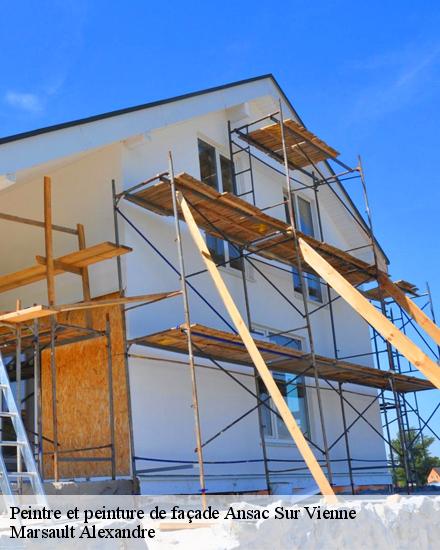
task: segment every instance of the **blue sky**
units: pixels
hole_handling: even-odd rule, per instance
[[[423,285],[429,280],[440,318],[440,297],[438,240],[440,185],[438,160],[440,117],[440,4],[433,1],[338,1],[218,2],[170,1],[161,3],[136,0],[125,2],[42,0],[2,3],[0,43],[0,135],[6,135],[184,93],[269,72],[273,73],[307,125],[342,153],[342,159],[353,165],[359,152],[363,158],[376,234],[391,260],[391,275]],[[356,199],[361,199],[358,181],[346,185]],[[434,402],[431,397],[422,405],[427,412]],[[440,429],[440,415],[434,424]]]

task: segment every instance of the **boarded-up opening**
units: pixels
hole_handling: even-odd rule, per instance
[[[56,347],[56,372],[58,444],[59,457],[110,457],[112,449],[108,448],[65,453],[62,451],[110,445],[111,440],[109,414],[108,370],[106,336],[90,338]],[[128,475],[130,471],[130,435],[128,401],[124,354],[125,346],[123,313],[120,306],[112,306],[89,310],[92,328],[104,331],[106,323],[106,313],[110,316],[113,368],[113,381],[116,475]],[[43,453],[53,452],[52,395],[50,360],[50,350],[46,349],[42,353],[42,432],[45,439],[43,443]],[[73,462],[59,461],[59,478],[111,476],[111,462],[91,462],[87,461]],[[79,326],[86,326],[87,314],[85,310],[69,312],[58,316],[58,322]],[[53,454],[45,454],[43,471],[46,479],[54,478]]]

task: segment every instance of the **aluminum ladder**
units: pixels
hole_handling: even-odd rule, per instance
[[[3,429],[0,433],[0,490],[7,505],[17,505],[17,490],[22,484],[22,480],[29,480],[32,490],[31,494],[35,497],[36,503],[44,506],[47,505],[46,497],[44,493],[43,486],[26,432],[10,383],[7,371],[0,352],[0,418],[2,423],[5,418],[10,418],[14,430],[16,434],[16,441],[3,440]],[[17,450],[17,471],[13,472],[7,470],[2,450],[6,447],[15,447]],[[22,463],[25,467],[23,470]]]

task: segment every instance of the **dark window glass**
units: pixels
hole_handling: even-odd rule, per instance
[[[300,339],[288,335],[282,334],[275,334],[269,333],[270,340],[277,344],[295,349],[300,350],[302,349],[302,343]]]
[[[306,403],[304,383],[304,377],[294,380],[294,376],[287,374],[281,374],[275,373],[275,381],[288,406],[299,426],[302,432],[307,434],[309,430],[308,423],[307,407]],[[277,416],[276,419],[277,434],[279,439],[290,439],[291,437],[287,429],[283,420]]]
[[[293,282],[295,291],[300,292],[302,292],[302,289],[301,278],[299,274],[297,269],[294,266],[292,269]]]
[[[216,155],[215,148],[212,146],[199,139],[198,142],[200,170],[201,181],[217,190],[218,190],[218,177],[217,170]]]
[[[224,192],[228,192],[234,194],[236,194],[233,175],[233,166],[231,160],[221,155],[220,156],[220,162],[222,182],[222,188]],[[233,269],[243,270],[243,259],[240,255],[240,251],[232,243],[228,243],[229,263],[230,267],[235,268]]]
[[[283,195],[284,205],[285,215],[286,223],[290,225],[290,217],[288,203],[288,195],[286,190]]]
[[[304,377],[297,378],[293,375],[281,373],[274,373],[275,381],[288,406],[295,418],[303,433],[308,434],[309,430],[306,396],[304,382]],[[261,417],[265,436],[281,439],[290,439],[291,437],[282,419],[274,415],[267,407],[261,406]],[[286,335],[269,334],[270,340],[278,344],[293,348],[298,350],[302,350],[302,344],[300,339]],[[260,398],[264,400],[269,396],[263,383],[259,379],[259,390]],[[273,405],[271,400],[266,402],[271,406]]]
[[[206,234],[206,240],[207,246],[216,264],[224,264],[225,260],[224,247],[224,241],[215,237],[211,236],[210,234]]]
[[[309,293],[309,298],[315,301],[322,302],[322,294],[320,278],[313,274],[307,274],[308,287]]]
[[[199,139],[198,144],[201,181],[206,184],[215,189],[218,190],[218,180],[216,156],[216,152],[214,147]],[[222,240],[207,234],[206,237],[207,246],[213,258],[216,263],[221,263],[225,262],[224,243]]]
[[[267,406],[262,405],[260,409],[261,411],[261,420],[263,428],[263,432],[265,436],[272,437],[273,435],[272,418],[272,414],[270,410]],[[269,397],[269,395],[265,386],[261,379],[258,379],[259,393],[260,399],[264,401],[268,406],[272,406],[272,401]]]
[[[297,197],[297,201],[298,207],[300,228],[302,232],[309,236],[314,237],[314,232],[312,212],[311,206],[310,202],[305,200],[300,197]]]
[[[243,270],[243,259],[240,255],[240,251],[236,246],[231,243],[228,243],[229,261],[230,267],[235,268],[233,269]]]
[[[223,191],[235,194],[237,194],[234,183],[233,170],[232,161],[224,156],[220,155],[220,163],[222,179],[222,183]]]

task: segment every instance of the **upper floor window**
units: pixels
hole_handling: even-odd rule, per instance
[[[215,147],[200,139],[198,139],[198,146],[201,181],[220,192],[228,192],[236,194],[234,182],[232,161],[217,151]],[[214,260],[218,264],[227,264],[234,269],[243,270],[243,260],[237,247],[232,244],[207,234],[206,239],[207,245]]]
[[[297,198],[297,206],[299,222],[301,231],[307,235],[315,238],[315,233],[314,228],[311,203],[299,196]]]
[[[304,376],[298,378],[294,375],[286,373],[274,372],[274,379],[289,408],[303,433],[308,434],[309,430],[305,384]],[[261,411],[261,418],[263,426],[263,432],[266,437],[277,440],[289,440],[291,437],[287,429],[283,420],[266,407],[262,406]],[[269,331],[268,335],[270,340],[278,344],[300,350],[302,347],[302,340],[289,335],[271,334]],[[264,400],[268,399],[269,395],[263,383],[259,379],[259,388],[260,398]],[[273,409],[274,405],[271,399],[266,402]]]
[[[297,195],[295,200],[294,209],[299,227],[300,231],[311,237],[315,237],[316,233],[315,232],[312,203],[304,198]],[[312,273],[304,272],[304,277],[306,278],[308,299],[315,301],[322,302],[322,296],[321,281],[319,277]],[[301,278],[295,266],[293,269],[293,277],[294,289],[299,292],[302,292]],[[286,219],[288,223],[290,222],[289,217],[287,202],[285,202],[286,208]],[[284,195],[284,201],[288,200],[287,190]]]

